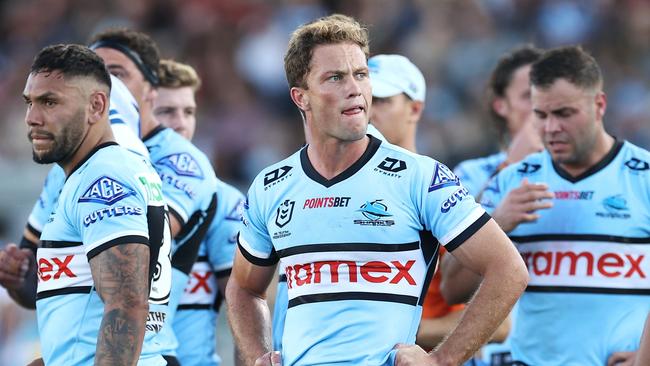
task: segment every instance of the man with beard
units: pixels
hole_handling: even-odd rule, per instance
[[[37,250],[38,280],[36,307],[44,362],[49,365],[87,364],[94,361],[96,365],[129,364],[158,365],[164,361],[159,354],[143,352],[143,342],[151,342],[151,334],[145,336],[150,292],[156,267],[156,260],[163,244],[170,240],[160,180],[146,158],[117,146],[109,122],[108,96],[111,88],[110,77],[101,59],[86,47],[75,45],[58,45],[44,48],[35,58],[23,94],[27,107],[26,119],[35,162],[44,164],[57,163],[64,171],[66,179],[55,210],[51,215],[40,237],[41,245]],[[0,271],[4,274],[30,271],[18,267],[6,252],[0,252]]]

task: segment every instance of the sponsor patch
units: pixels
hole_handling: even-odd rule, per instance
[[[398,173],[402,171],[408,169],[405,161],[393,158],[387,157],[373,170],[383,173],[385,175],[397,177],[402,177]]]
[[[650,169],[650,165],[648,162],[641,160],[637,158],[631,158],[631,159],[625,162],[625,166],[634,171],[645,171]]]
[[[554,193],[555,199],[560,200],[591,200],[595,191],[555,191]]]
[[[265,174],[264,177],[264,189],[266,190],[271,187],[283,181],[292,175],[288,173],[292,170],[292,166],[284,166],[279,168]]]
[[[124,216],[135,215],[139,216],[144,214],[144,210],[140,207],[122,206],[117,206],[113,207],[108,207],[97,210],[84,217],[83,222],[84,226],[87,227],[92,224],[99,221],[103,220],[104,218]]]
[[[179,153],[168,155],[160,159],[155,163],[158,165],[163,165],[168,167],[172,169],[178,175],[203,179],[204,177],[203,173],[199,165],[193,157],[190,154],[182,152],[184,153]]]
[[[83,195],[79,198],[78,203],[88,202],[99,203],[106,205],[111,205],[129,196],[135,195],[135,191],[125,184],[122,183],[117,180],[107,176],[102,176],[92,183],[86,190]]]
[[[432,192],[439,189],[450,186],[459,186],[460,184],[459,178],[447,167],[443,164],[436,162],[436,165],[430,186],[428,188],[428,192]]]
[[[469,195],[469,193],[467,189],[463,187],[456,191],[442,203],[441,207],[441,211],[442,213],[446,213],[452,208],[459,202]]]
[[[523,175],[526,175],[531,174],[536,172],[541,168],[541,164],[535,164],[526,162],[522,162],[519,167],[518,166],[517,172]]]
[[[318,198],[310,198],[306,199],[302,209],[330,208],[335,207],[348,207],[349,202],[351,197],[322,197]]]

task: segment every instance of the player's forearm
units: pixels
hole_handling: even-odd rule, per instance
[[[441,365],[455,365],[460,364],[471,357],[481,346],[487,342],[498,327],[507,316],[526,286],[528,277],[524,263],[515,262],[506,267],[494,268],[485,272],[483,281],[471,302],[467,306],[459,324],[449,336],[434,353],[434,357],[438,359]]]
[[[95,358],[95,365],[135,365],[140,355],[143,342],[148,311],[149,280],[148,282],[149,247],[141,244],[127,244],[115,246],[104,251],[91,260],[91,268],[93,272],[93,278],[98,293],[104,303],[104,315],[100,326]]]
[[[140,355],[144,338],[146,320],[148,312],[148,305],[131,308],[120,307],[106,310],[103,317],[99,332],[99,336],[96,350],[95,365],[136,365]]]
[[[227,299],[229,314],[229,319],[236,345],[240,352],[240,356],[245,365],[253,365],[256,359],[271,350],[270,313],[266,301],[262,298],[254,295],[246,290],[241,288],[237,285],[235,280],[231,276],[231,283],[228,284],[227,291]]]

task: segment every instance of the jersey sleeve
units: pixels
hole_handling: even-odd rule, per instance
[[[481,196],[480,203],[487,212],[491,214],[495,209],[501,201],[503,197],[502,191],[504,187],[505,172],[502,171],[490,179],[483,192]]]
[[[127,173],[114,170],[102,172],[101,168],[96,170],[96,174],[86,174],[71,202],[67,203],[70,211],[72,211],[72,223],[80,234],[86,254],[89,260],[103,251],[116,245],[134,243],[149,244],[149,232],[147,216],[148,196],[146,189],[136,176],[131,176]]]
[[[210,175],[214,175],[212,167],[207,164],[203,164],[189,153],[184,152],[170,154],[159,159],[155,163],[156,170],[159,172],[163,186],[163,192],[171,214],[184,226],[193,213],[208,206],[208,202],[213,196],[215,192],[214,183],[208,179]]]
[[[478,182],[476,178],[476,174],[472,170],[471,164],[468,162],[462,162],[454,169],[454,173],[460,180],[462,184],[468,191],[468,192],[474,196],[478,195],[481,188],[482,182]]]
[[[34,205],[28,219],[27,227],[35,236],[39,237],[50,215],[55,209],[60,193],[65,183],[65,174],[63,169],[58,164],[54,164],[47,176],[38,200]]]
[[[421,171],[419,182],[414,187],[419,198],[421,207],[420,213],[423,224],[450,253],[459,246],[476,232],[491,218],[480,205],[476,203],[474,198],[462,184],[457,176],[447,167],[443,164],[429,159]]]
[[[275,252],[268,230],[266,223],[267,221],[262,209],[264,202],[261,201],[256,191],[256,184],[254,183],[250,189],[244,206],[241,230],[237,238],[238,244],[242,254],[248,261],[256,265],[265,266],[269,266],[274,265],[278,262],[279,258]]]
[[[242,219],[242,213],[244,201],[244,195],[233,187],[227,186],[219,194],[219,208],[217,216],[213,222],[206,235],[206,248],[209,261],[217,277],[227,276],[232,265],[234,256],[235,246]]]

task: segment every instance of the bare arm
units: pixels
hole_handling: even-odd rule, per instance
[[[451,253],[466,267],[483,275],[483,281],[475,295],[468,305],[458,325],[441,345],[424,359],[421,350],[416,346],[400,346],[397,365],[429,364],[434,365],[458,365],[473,355],[492,335],[507,315],[527,285],[528,275],[527,270],[520,255],[507,237],[494,221],[490,220],[475,234]],[[405,362],[399,358],[403,352]]]
[[[454,256],[448,255],[444,255],[440,265],[441,277],[440,290],[443,297],[448,304],[459,304],[468,302],[471,298],[481,283],[482,277],[478,274],[468,269],[464,268]]]
[[[136,365],[141,352],[145,330],[145,325],[148,313],[149,279],[149,248],[142,244],[124,244],[114,246],[102,252],[90,260],[91,271],[97,292],[104,303],[104,315],[100,326],[95,358],[95,365]]]
[[[494,221],[490,221],[462,245],[455,250],[451,254],[460,261],[463,266],[483,275],[483,280],[473,299],[469,303],[458,326],[433,354],[445,364],[466,360],[483,344],[489,339],[509,313],[512,307],[526,287],[528,279],[528,274],[525,264],[514,246]],[[455,359],[456,355],[462,356],[461,360]]]
[[[217,284],[219,292],[225,297],[226,295],[226,290],[229,277],[224,275],[225,276],[217,278]],[[235,343],[233,351],[233,355],[234,365],[237,366],[242,366],[244,365],[243,361],[241,357],[241,353],[238,348],[236,344]]]
[[[229,319],[237,347],[240,351],[245,365],[253,365],[258,358],[271,351],[271,322],[269,309],[266,300],[266,290],[272,278],[276,273],[276,266],[270,266],[266,267],[254,265],[244,258],[237,247],[233,268],[226,291],[226,296],[229,314]]]
[[[445,336],[450,333],[452,329],[456,326],[462,314],[462,310],[456,310],[448,313],[443,316],[434,318],[424,318],[421,320],[417,335],[416,342],[421,347],[426,350],[433,350],[438,344],[442,342]]]

